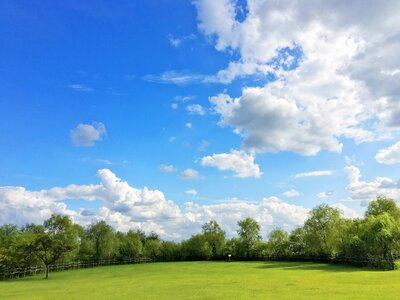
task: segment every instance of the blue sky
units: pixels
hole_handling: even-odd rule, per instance
[[[256,218],[262,225],[265,232],[274,227],[292,228],[301,224],[310,208],[322,203],[339,207],[348,218],[362,214],[368,202],[379,192],[399,200],[400,124],[399,90],[400,64],[397,53],[400,47],[396,14],[400,9],[396,1],[383,4],[373,0],[369,6],[357,2],[347,6],[309,2],[295,4],[284,0],[281,5],[265,0],[239,1],[91,1],[2,1],[0,6],[0,191],[1,223],[39,222],[52,212],[65,213],[83,225],[104,218],[117,229],[137,228],[157,231],[167,238],[178,239],[196,231],[204,220],[217,219],[230,234],[238,219],[249,216]],[[356,14],[361,10],[369,16],[368,20]],[[188,169],[195,170],[186,177],[181,173]],[[91,210],[90,217],[81,212]],[[146,185],[151,193],[143,192]],[[98,173],[102,169],[110,173]]]

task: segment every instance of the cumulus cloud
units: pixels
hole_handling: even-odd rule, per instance
[[[196,170],[189,168],[180,173],[180,177],[183,179],[199,179],[200,177],[199,173]]]
[[[197,115],[204,116],[206,113],[203,107],[199,104],[191,104],[193,105],[188,105],[186,108],[187,112],[192,115]]]
[[[294,189],[292,189],[287,191],[286,191],[282,193],[283,196],[288,198],[292,198],[300,196],[300,193]]]
[[[334,172],[330,170],[317,170],[319,171],[314,171],[302,173],[299,173],[292,176],[295,178],[295,179],[307,177],[311,177],[328,176],[333,175]]]
[[[198,15],[198,28],[214,43],[217,50],[237,54],[238,60],[233,61],[210,80],[228,83],[238,77],[253,75],[265,75],[275,79],[264,85],[253,87],[247,86],[237,98],[224,93],[210,98],[215,112],[220,115],[219,125],[233,128],[234,132],[242,136],[245,148],[263,152],[291,151],[303,155],[314,155],[323,150],[338,152],[342,150],[341,138],[347,138],[362,142],[385,138],[400,130],[399,107],[400,88],[397,83],[400,79],[400,59],[397,54],[400,50],[400,1],[354,1],[350,3],[310,1],[247,0],[247,13],[242,20],[237,18],[238,3],[234,1],[196,0],[195,4]]]
[[[185,124],[186,127],[190,129],[192,128],[192,123],[189,122]]]
[[[87,147],[94,146],[95,142],[102,140],[103,137],[106,136],[106,129],[103,123],[99,122],[94,122],[91,124],[85,124],[81,123],[77,125],[77,127],[71,130],[71,136],[70,134],[72,144],[76,146],[80,146]]]
[[[244,178],[248,177],[252,177],[259,178],[263,174],[260,170],[259,165],[254,162],[255,157],[251,154],[249,154],[243,151],[231,150],[231,153],[226,153],[214,154],[210,156],[206,156],[201,159],[201,165],[209,167],[215,167],[222,171],[229,170],[235,172],[235,177]]]
[[[191,190],[187,190],[186,189],[185,194],[193,196],[196,196],[197,195],[197,191],[193,189],[189,189]]]
[[[172,103],[171,106],[171,108],[175,110],[179,108],[178,104],[176,103]]]
[[[175,172],[176,170],[176,168],[172,165],[160,165],[159,170],[162,172]]]
[[[330,205],[330,206],[339,210],[344,218],[351,219],[360,218],[363,216],[354,210],[346,206],[341,203],[335,203],[337,204]]]
[[[379,163],[389,165],[400,163],[400,141],[385,149],[380,149],[376,155],[375,158]]]
[[[101,169],[96,173],[101,183],[85,185],[71,185],[64,187],[55,187],[47,190],[31,191],[21,187],[0,187],[0,224],[13,223],[22,225],[28,222],[41,222],[53,213],[57,213],[70,216],[76,223],[87,225],[94,221],[104,220],[118,230],[140,229],[148,232],[152,230],[160,234],[163,238],[179,240],[201,230],[201,225],[210,220],[216,220],[230,237],[236,235],[238,221],[247,217],[254,218],[261,225],[263,237],[272,229],[279,227],[289,231],[297,226],[301,226],[308,215],[309,209],[301,206],[289,204],[275,197],[264,198],[258,202],[250,203],[239,199],[226,201],[214,204],[201,205],[190,202],[185,203],[182,207],[167,199],[162,191],[145,188],[138,189],[117,177],[114,173],[107,169]],[[74,210],[69,209],[63,201],[76,199],[99,202],[99,208],[82,208]],[[341,206],[342,210],[350,212],[345,206]],[[187,190],[188,194],[196,194],[191,190]]]
[[[362,180],[362,176],[360,170],[352,165],[345,167],[345,171],[348,177],[348,184],[347,189],[350,193],[350,197],[354,200],[358,200],[361,201],[361,205],[367,205],[371,201],[375,199],[377,195],[384,195],[388,197],[393,198],[396,200],[400,200],[400,180],[397,181],[387,177],[377,177],[372,181],[368,182]]]

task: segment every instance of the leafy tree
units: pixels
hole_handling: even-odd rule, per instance
[[[394,199],[391,199],[381,195],[379,195],[375,200],[370,202],[367,211],[364,213],[367,218],[371,216],[377,216],[386,213],[388,213],[394,220],[399,221],[400,219],[400,209],[398,208]]]
[[[288,252],[289,248],[289,237],[288,233],[281,229],[276,229],[272,231],[271,231],[268,237],[267,249],[269,254],[275,256],[286,256],[290,253]]]
[[[85,238],[89,240],[84,241],[82,246],[89,251],[93,253],[94,258],[98,261],[105,259],[109,259],[116,255],[118,249],[117,240],[113,232],[113,228],[104,221],[100,221],[90,225],[87,231]]]
[[[215,221],[213,220],[204,224],[202,227],[203,234],[205,239],[208,243],[210,246],[212,250],[212,257],[215,258],[221,257],[222,255],[225,244],[225,238],[226,234],[225,233],[221,228],[219,224]]]
[[[240,253],[250,259],[252,252],[254,252],[256,243],[261,240],[260,230],[260,226],[254,219],[250,218],[245,219],[238,222],[239,227],[240,227],[238,231],[239,239],[241,247]]]
[[[185,255],[186,259],[193,260],[207,260],[211,258],[212,256],[212,248],[203,234],[196,234],[191,237],[191,238],[187,240],[182,243],[182,248]]]
[[[125,234],[121,234],[120,241],[120,248],[119,253],[122,258],[130,260],[131,259],[137,259],[142,255],[143,249],[143,245],[141,239],[141,235],[137,232],[135,232],[131,230],[130,230]]]
[[[182,257],[182,251],[180,245],[170,241],[164,241],[161,243],[160,254],[160,255],[163,261],[169,261],[180,260]]]
[[[157,239],[148,239],[145,244],[144,247],[144,252],[145,256],[152,259],[156,259],[160,256],[161,252],[161,242]]]
[[[26,249],[30,251],[44,263],[46,271],[46,280],[48,277],[50,264],[54,264],[78,246],[77,234],[71,221],[68,217],[59,215],[52,215],[49,219],[44,222],[43,226],[31,225],[28,230],[32,234],[32,239]]]
[[[316,207],[310,213],[310,217],[305,222],[304,228],[306,235],[306,240],[307,250],[312,254],[323,255],[329,257],[335,256],[338,252],[339,245],[338,242],[339,240],[340,226],[341,219],[339,210],[324,204]]]
[[[290,254],[296,256],[300,256],[305,255],[306,251],[306,249],[305,232],[303,228],[300,227],[295,229],[290,233],[288,243],[289,243],[288,247],[289,247]]]

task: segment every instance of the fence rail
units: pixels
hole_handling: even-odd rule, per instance
[[[287,256],[283,255],[270,255],[266,256],[262,256],[246,258],[247,257],[233,257],[225,260],[228,261],[245,261],[249,260],[266,261],[286,261],[309,262],[315,262],[328,263],[359,266],[364,267],[370,267],[391,270],[395,269],[395,261],[400,258],[400,257],[380,258],[367,257],[363,258],[359,258],[340,256],[331,257],[323,256],[291,255]],[[70,262],[52,265],[49,268],[49,272],[56,272],[68,270],[87,268],[91,268],[100,266],[134,264],[147,263],[161,261],[172,261],[170,260],[141,258],[139,259],[131,259],[119,260],[115,259],[111,260]],[[0,280],[4,280],[29,276],[45,273],[46,269],[44,265],[39,266],[33,266],[22,268],[4,269],[0,271]]]
[[[73,262],[57,264],[49,266],[49,272],[55,272],[69,270],[87,268],[91,268],[99,266],[117,265],[130,264],[136,264],[154,262],[154,260],[147,258],[142,258],[140,259],[116,260],[87,261],[83,262]],[[21,268],[6,269],[0,270],[0,280],[5,280],[14,278],[18,278],[40,274],[45,273],[46,269],[44,265],[39,266],[33,266]]]

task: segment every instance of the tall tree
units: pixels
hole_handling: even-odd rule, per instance
[[[65,255],[78,247],[77,233],[69,217],[58,215],[52,215],[49,219],[45,221],[43,225],[35,226],[37,225],[31,225],[28,230],[29,232],[33,234],[33,238],[27,246],[27,250],[32,252],[37,257],[45,264],[46,279],[48,278],[50,265],[54,264]]]
[[[203,225],[202,228],[203,234],[206,240],[210,246],[212,250],[212,257],[215,258],[221,257],[225,244],[225,238],[226,234],[225,233],[217,222],[213,220],[211,220]]]
[[[340,211],[325,204],[322,204],[313,209],[310,213],[310,217],[305,221],[304,228],[306,235],[307,250],[312,254],[323,255],[329,257],[336,255],[338,252],[339,246],[340,222],[341,224]]]
[[[116,237],[114,235],[113,228],[104,221],[100,221],[90,225],[88,229],[88,237],[91,241],[94,248],[94,258],[98,261],[105,259],[109,259],[116,255],[117,250],[118,246]]]
[[[238,233],[241,246],[241,252],[243,255],[244,253],[247,258],[250,258],[253,251],[254,251],[256,243],[261,240],[260,230],[260,226],[254,219],[250,218],[245,219],[238,222],[239,228]]]

